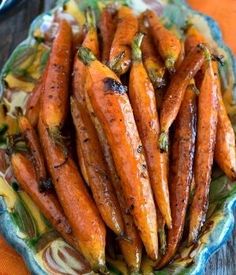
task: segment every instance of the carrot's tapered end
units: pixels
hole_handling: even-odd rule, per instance
[[[80,60],[86,65],[90,65],[91,63],[92,62],[96,60],[96,58],[94,54],[93,54],[91,50],[85,47],[79,47],[77,54]]]
[[[171,74],[175,73],[176,69],[175,71],[175,61],[176,61],[173,57],[170,57],[166,58],[165,62],[165,66],[169,72]]]
[[[166,132],[162,132],[159,138],[159,145],[161,150],[165,152],[168,152],[169,143],[168,138],[168,134]]]
[[[144,34],[142,33],[138,33],[134,38],[133,42],[132,43],[132,57],[133,61],[138,61],[138,62],[142,61],[142,56],[141,45],[143,40]]]

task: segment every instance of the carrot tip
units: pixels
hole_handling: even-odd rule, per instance
[[[138,62],[142,61],[142,52],[140,47],[141,47],[142,42],[144,35],[143,33],[138,33],[134,38],[133,42],[132,43],[132,57],[133,61],[138,61]]]
[[[79,47],[78,52],[77,54],[80,59],[85,65],[89,65],[91,62],[96,60],[96,58],[94,54],[93,54],[91,50],[85,47]]]
[[[160,135],[159,141],[160,149],[165,152],[168,152],[168,144],[169,146],[168,141],[168,134],[164,132],[163,131]]]
[[[192,83],[192,84],[189,85],[189,88],[197,95],[201,94],[200,93],[200,91],[196,86],[196,85]]]
[[[121,64],[122,59],[125,57],[125,53],[124,51],[122,52],[115,57],[114,58],[114,59],[109,62],[108,67],[118,75],[120,75],[122,71]]]
[[[155,89],[159,89],[164,87],[165,85],[166,87],[166,81],[164,77],[160,76],[159,77],[155,69],[148,69],[148,75]]]
[[[175,71],[175,65],[174,67],[175,63],[175,59],[173,57],[170,57],[166,58],[165,62],[165,66],[167,69],[171,74],[175,73],[176,69]]]

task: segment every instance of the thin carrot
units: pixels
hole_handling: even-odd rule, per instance
[[[60,23],[59,29],[56,38],[54,39],[50,56],[48,66],[48,71],[45,82],[44,91],[42,95],[41,102],[42,106],[41,110],[42,114],[42,119],[44,123],[47,127],[50,134],[56,137],[62,126],[65,120],[67,112],[68,106],[67,102],[68,100],[68,88],[70,69],[72,46],[72,33],[70,25],[64,19]]]
[[[46,186],[47,182],[47,176],[45,166],[44,158],[38,138],[36,132],[30,123],[28,119],[24,116],[19,116],[18,121],[20,131],[24,138],[30,151],[32,158],[39,186],[39,190],[44,191],[45,191]]]
[[[149,28],[146,27],[144,23],[144,19],[142,15],[139,19],[139,31],[145,34],[141,47],[143,56],[143,62],[146,69],[149,77],[155,89],[159,89],[166,85],[165,73],[166,71],[165,67],[153,44],[152,38],[151,37]]]
[[[140,268],[141,263],[142,251],[142,243],[140,238],[132,216],[127,210],[128,206],[125,200],[122,188],[123,185],[120,178],[117,173],[111,151],[110,147],[107,140],[103,129],[95,114],[88,96],[86,95],[86,101],[88,109],[90,114],[91,120],[92,120],[97,131],[98,137],[102,148],[103,154],[107,164],[109,170],[109,174],[113,184],[119,203],[122,212],[122,216],[124,221],[125,230],[125,234],[126,238],[123,238],[118,241],[121,251],[126,262],[131,272],[138,272]]]
[[[111,6],[106,6],[103,10],[101,14],[99,27],[101,32],[102,42],[102,61],[105,65],[109,60],[109,57],[112,44],[112,43],[116,29],[117,22],[116,19],[116,10]]]
[[[190,209],[189,243],[195,242],[197,239],[202,226],[205,220],[206,213],[208,206],[208,198],[212,167],[216,137],[218,113],[218,103],[217,90],[216,77],[214,74],[213,68],[211,60],[208,60],[203,69],[204,74],[202,82],[200,86],[200,94],[198,100],[198,116],[197,135],[196,150],[194,168],[195,190],[192,203]]]
[[[68,155],[66,159],[61,147],[54,143],[47,130],[47,126],[44,125],[41,119],[39,121],[39,133],[44,153],[47,163],[58,197],[72,228],[76,243],[79,247],[81,252],[91,265],[94,270],[105,271],[105,238],[106,232],[105,227],[94,204],[87,191],[73,160]]]
[[[167,153],[161,153],[158,142],[159,132],[160,134],[159,124],[159,120],[157,111],[157,107],[154,89],[143,65],[142,60],[142,53],[140,47],[142,41],[143,35],[139,33],[135,38],[132,45],[132,65],[130,74],[129,89],[129,96],[134,113],[134,115],[146,158],[148,171],[149,172],[150,180],[156,203],[168,227],[171,228],[172,221],[171,216],[167,175]]]
[[[36,204],[45,216],[50,222],[53,226],[62,236],[67,242],[73,246],[75,246],[74,240],[71,228],[69,224],[62,208],[55,194],[50,192],[44,193],[40,193],[38,189],[38,183],[35,172],[32,162],[28,159],[26,155],[22,153],[13,153],[11,156],[11,162],[14,174],[20,186],[31,198]]]
[[[91,189],[95,202],[100,213],[104,221],[109,228],[116,234],[121,237],[124,235],[124,226],[119,205],[111,182],[109,178],[109,174],[107,166],[105,160],[104,160],[102,151],[95,128],[89,116],[86,108],[75,99],[71,98],[71,105],[72,115],[74,123],[76,130],[77,138],[77,142],[79,142],[80,146],[85,162],[86,169],[88,177],[89,185]]]
[[[131,44],[133,39],[135,35],[138,30],[138,21],[137,17],[133,14],[133,10],[126,6],[122,6],[118,12],[118,22],[114,38],[112,44],[110,53],[109,64],[110,68],[118,75],[121,75],[128,71],[131,64]]]
[[[156,47],[157,47],[160,54],[161,55],[166,67],[171,73],[175,71],[175,64],[178,58],[181,51],[181,44],[178,38],[171,31],[164,27],[157,15],[156,15],[154,11],[149,10],[145,12],[145,17],[147,18],[150,28]]]
[[[158,268],[165,266],[174,256],[181,240],[185,221],[186,212],[188,204],[190,190],[190,186],[193,176],[193,163],[195,147],[196,129],[196,96],[192,87],[193,84],[190,84],[187,89],[177,117],[174,126],[174,134],[172,144],[170,158],[171,156],[170,165],[170,182],[169,186],[170,190],[170,199],[172,218],[172,229],[168,229],[167,250],[164,256],[158,264]]]
[[[126,90],[117,77],[110,69],[98,61],[89,49],[83,48],[79,48],[79,54],[80,58],[86,65],[88,69],[87,82],[88,80],[87,92],[94,110],[98,119],[102,125],[112,152],[117,171],[123,183],[123,188],[129,210],[133,216],[148,255],[153,259],[157,259],[158,248],[156,212],[147,170],[146,162],[143,153],[139,151],[141,144],[130,104],[126,92]]]
[[[161,130],[160,141],[160,146],[163,151],[168,151],[168,135],[169,129],[175,119],[177,115],[183,99],[185,92],[190,80],[194,77],[201,67],[204,62],[206,55],[206,47],[203,45],[198,45],[187,55],[177,71],[174,75],[165,94],[163,99],[160,117]]]

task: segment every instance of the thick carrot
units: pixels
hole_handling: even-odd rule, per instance
[[[47,179],[47,176],[45,166],[44,158],[38,138],[36,132],[30,123],[28,119],[24,116],[19,116],[18,121],[19,126],[21,133],[23,136],[26,142],[31,154],[37,179],[39,186],[39,190],[43,191],[45,188],[45,184],[44,184]]]
[[[47,130],[47,126],[44,125],[41,119],[39,121],[39,132],[41,141],[48,167],[50,173],[60,202],[71,225],[76,242],[79,247],[81,252],[91,265],[94,270],[105,270],[105,237],[106,233],[104,225],[94,204],[87,191],[79,173],[72,159],[68,156],[66,160],[61,147],[54,143]]]
[[[96,115],[103,128],[112,152],[117,171],[123,184],[123,189],[129,209],[133,216],[148,255],[153,259],[157,259],[158,248],[157,231],[157,224],[155,207],[148,175],[146,162],[143,154],[139,149],[141,145],[141,141],[137,130],[131,106],[129,102],[126,90],[117,77],[110,69],[98,61],[89,49],[83,48],[79,48],[79,56],[87,66],[88,70],[87,81],[89,82],[87,92]]]
[[[178,70],[174,75],[165,94],[163,99],[160,117],[161,130],[160,141],[160,146],[162,150],[167,151],[168,149],[168,132],[170,127],[175,119],[177,115],[183,99],[185,92],[190,80],[194,77],[201,67],[204,62],[206,55],[206,47],[203,45],[199,45],[194,48],[186,57],[180,66]]]
[[[175,71],[175,64],[178,59],[179,55],[181,51],[181,44],[179,40],[174,33],[164,27],[157,15],[156,15],[154,11],[149,10],[145,12],[145,17],[147,18],[150,28],[154,41],[155,44],[158,49],[159,52],[165,63],[166,68],[172,73]]]
[[[43,73],[43,74],[35,86],[27,101],[26,110],[26,116],[30,122],[33,127],[35,127],[37,126],[40,108],[40,102],[41,94],[43,93],[44,85],[47,73],[47,65]]]
[[[236,180],[236,165],[235,142],[235,134],[231,123],[226,110],[222,97],[221,89],[220,78],[218,71],[218,66],[216,62],[213,62],[213,69],[215,74],[217,78],[217,91],[219,108],[216,139],[215,152],[214,158],[219,166],[224,172],[231,180]],[[188,51],[190,51],[196,44],[201,43],[205,43],[206,40],[199,31],[192,26],[187,31],[187,36],[185,44]]]
[[[86,24],[87,30],[88,30],[84,40],[82,46],[85,47],[89,48],[98,58],[99,54],[99,46],[97,33],[96,26],[95,15],[93,11],[89,9],[86,12]],[[79,102],[81,102],[85,100],[84,96],[84,89],[86,70],[86,66],[78,59],[76,55],[75,54],[73,73],[73,83],[72,81],[73,89],[73,93],[76,98]]]
[[[111,151],[110,147],[108,143],[103,129],[94,112],[90,102],[89,98],[86,93],[86,101],[88,109],[90,113],[91,118],[97,131],[98,137],[102,148],[103,154],[107,164],[109,170],[109,174],[113,184],[119,203],[122,212],[122,216],[124,221],[126,239],[123,238],[119,240],[119,245],[124,258],[128,266],[130,271],[134,272],[138,272],[140,268],[141,263],[142,251],[142,243],[133,219],[132,215],[127,211],[128,207],[123,193],[121,180],[117,173]]]
[[[145,26],[143,17],[142,15],[139,19],[139,30],[143,33],[145,34],[141,47],[143,56],[143,62],[146,69],[149,77],[155,89],[157,89],[161,88],[166,85],[165,72],[166,70],[164,65],[160,57],[155,49],[150,33],[150,30]]]
[[[189,239],[189,243],[195,242],[197,239],[202,226],[205,220],[206,213],[208,206],[208,197],[211,178],[211,173],[212,169],[217,127],[218,109],[217,84],[213,69],[212,63],[209,59],[203,68],[204,76],[200,88],[200,94],[198,100],[198,116],[197,135],[196,150],[194,168],[195,190],[192,203],[190,209],[190,220]]]
[[[44,90],[42,94],[41,103],[42,106],[41,111],[42,120],[47,127],[50,134],[57,135],[65,120],[67,114],[68,104],[67,105],[68,97],[68,85],[69,81],[71,57],[72,47],[72,33],[70,25],[64,19],[60,23],[59,29],[56,38],[54,39],[50,56],[48,66],[48,72],[46,76]]]
[[[158,268],[165,266],[174,256],[181,240],[185,221],[186,212],[188,204],[190,190],[190,186],[193,176],[193,164],[195,147],[196,129],[196,96],[190,83],[187,89],[178,115],[174,124],[174,134],[172,142],[170,158],[171,156],[170,165],[170,182],[169,186],[170,190],[170,199],[172,218],[172,229],[168,229],[167,250],[164,256],[158,264]]]
[[[112,44],[112,43],[116,29],[116,23],[117,25],[116,16],[116,10],[114,10],[114,7],[110,6],[108,6],[104,8],[101,14],[99,27],[101,32],[102,42],[102,61],[105,65],[109,60],[110,52]]]
[[[40,193],[38,189],[38,183],[34,168],[32,162],[28,159],[26,155],[22,153],[13,153],[11,156],[11,162],[14,174],[20,186],[31,198],[54,227],[62,236],[67,242],[73,246],[75,246],[74,240],[71,228],[69,224],[61,206],[55,194],[50,192],[44,193]]]
[[[111,48],[109,60],[109,66],[117,75],[121,75],[128,71],[131,64],[131,44],[133,39],[135,35],[138,30],[138,21],[137,17],[133,13],[133,11],[130,7],[122,6],[118,12],[118,20],[117,27]]]
[[[76,130],[77,138],[77,142],[79,142],[80,146],[84,159],[89,183],[95,202],[100,213],[106,225],[116,234],[121,237],[124,235],[124,226],[119,205],[111,182],[109,178],[109,174],[107,166],[103,156],[102,150],[100,145],[96,131],[92,122],[89,116],[87,109],[80,103],[75,99],[71,98],[71,107],[72,115],[74,123]]]
[[[219,166],[229,179],[233,181],[236,180],[236,163],[235,140],[235,133],[225,107],[222,96],[220,80],[218,70],[218,66],[216,62],[213,62],[213,68],[214,72],[217,79],[217,91],[219,106],[218,118],[217,129],[216,139],[215,152],[214,158]]]
[[[150,180],[156,203],[168,227],[171,228],[172,221],[171,220],[171,216],[167,175],[167,153],[161,153],[158,142],[159,132],[160,132],[159,125],[159,120],[157,111],[157,107],[154,88],[153,87],[142,62],[142,53],[140,47],[143,36],[142,34],[138,34],[135,38],[132,45],[132,64],[129,81],[129,96],[134,113],[134,115],[146,158],[148,171],[149,172]]]

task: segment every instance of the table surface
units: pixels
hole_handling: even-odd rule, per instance
[[[39,0],[29,1],[25,0],[14,10],[10,16],[6,19],[0,17],[0,69],[18,43],[22,41],[27,36],[27,32],[30,24],[35,17],[44,10],[48,10],[52,4],[53,0]],[[230,26],[232,26],[236,15],[236,0],[229,0],[219,1],[216,6],[214,0],[207,0],[203,1],[193,0],[189,0],[190,4],[195,8],[214,17],[218,22],[223,30],[225,40],[229,44],[236,55],[236,44],[235,33],[230,32]],[[236,229],[229,241],[211,258],[206,267],[206,275],[231,275],[236,274],[235,260],[236,258]],[[20,271],[16,268],[10,272],[3,272],[7,275],[18,275],[28,274],[21,261],[20,257],[15,255],[15,252],[0,238],[0,274],[2,274],[3,268],[5,265],[7,271],[9,267],[13,262],[10,257],[14,256],[14,262],[14,266],[23,266],[23,269]],[[225,14],[226,16],[221,16]]]

